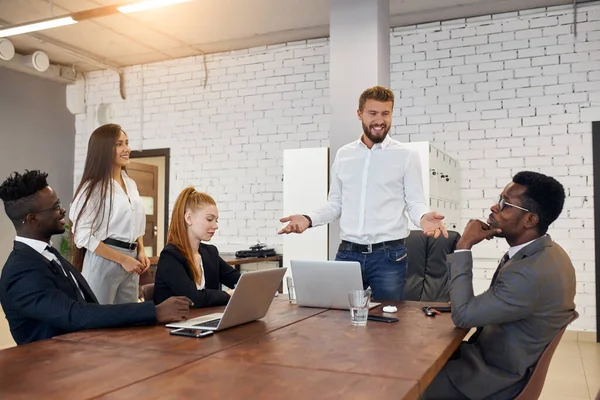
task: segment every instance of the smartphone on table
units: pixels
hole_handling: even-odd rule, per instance
[[[399,321],[397,318],[381,316],[377,315],[368,315],[367,318],[368,320],[373,321],[391,323],[397,322]]]
[[[181,328],[179,329],[171,330],[170,333],[171,335],[175,335],[191,337],[199,338],[208,336],[213,334],[215,332],[211,330],[203,330],[193,329]]]

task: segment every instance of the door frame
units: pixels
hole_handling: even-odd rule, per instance
[[[595,220],[594,224],[595,264],[595,276],[596,298],[596,341],[600,344],[600,313],[597,312],[600,310],[600,121],[596,121],[592,123],[593,165],[593,179],[594,187],[593,191],[594,195],[594,216]]]
[[[164,226],[164,237],[165,241],[167,241],[169,224],[170,220],[169,207],[170,174],[170,148],[164,148],[160,149],[154,149],[135,151],[130,151],[130,159],[140,158],[155,157],[164,157],[165,161],[165,175],[164,208],[164,217],[165,221]],[[161,244],[164,245],[165,243]]]

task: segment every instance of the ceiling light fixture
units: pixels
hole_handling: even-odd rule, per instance
[[[139,11],[143,11],[174,4],[192,1],[193,0],[148,0],[132,3],[127,3],[115,5],[111,5],[87,10],[52,18],[0,28],[0,38],[54,28],[74,24],[80,21],[121,13],[125,14]]]
[[[69,16],[66,17],[55,18],[29,23],[21,24],[5,28],[0,29],[0,38],[3,37],[12,36],[31,32],[54,28],[68,25],[77,23],[78,22]]]
[[[131,4],[117,7],[118,11],[125,14],[133,12],[142,11],[175,4],[192,1],[190,0],[149,0]]]

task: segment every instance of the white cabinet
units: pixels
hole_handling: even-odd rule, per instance
[[[295,214],[307,214],[326,203],[328,195],[329,157],[329,148],[306,148],[304,149],[287,149],[283,151],[283,216]],[[309,229],[300,235],[296,234],[283,235],[283,266],[288,268],[286,276],[291,275],[290,260],[327,260],[329,249],[329,225],[324,225]],[[284,284],[284,293],[287,293],[287,288]]]
[[[428,142],[412,142],[403,144],[417,151],[420,157],[422,172],[422,180],[425,197],[429,200],[430,210],[436,211],[445,216],[445,220],[446,227],[450,230],[455,230],[460,229],[460,167],[458,161],[454,159]],[[410,229],[420,229],[410,223]]]

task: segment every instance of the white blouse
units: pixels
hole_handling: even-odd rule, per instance
[[[144,205],[138,191],[136,183],[128,176],[126,172],[122,171],[122,177],[126,186],[127,194],[114,178],[111,182],[113,188],[112,211],[110,195],[100,199],[100,188],[96,189],[91,195],[85,211],[77,222],[77,220],[85,200],[84,194],[87,182],[82,188],[70,207],[69,217],[73,224],[74,242],[78,248],[85,248],[91,251],[95,251],[101,241],[110,238],[132,243],[144,235],[146,220]],[[92,225],[99,203],[105,208],[104,216],[101,221],[102,211],[93,227]],[[110,219],[108,215],[110,209]]]
[[[202,277],[201,278],[201,284],[196,283],[196,286],[197,290],[203,290],[205,287],[205,277],[204,270],[201,257],[200,258],[200,269]]]

